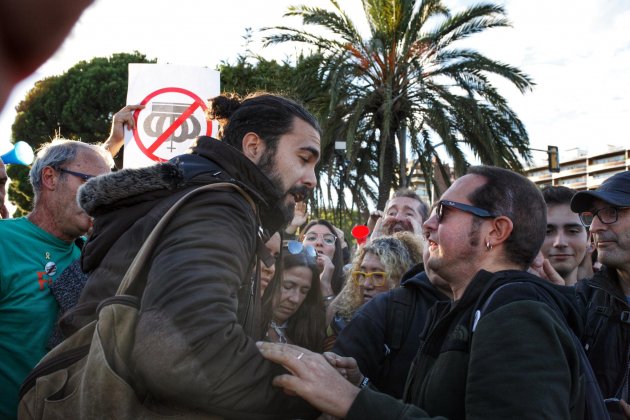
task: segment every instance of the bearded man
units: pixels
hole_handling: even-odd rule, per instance
[[[218,182],[234,183],[247,192],[255,204],[255,210],[245,197],[232,188],[202,192],[187,201],[175,214],[164,231],[146,269],[146,286],[143,293],[132,358],[135,368],[134,382],[143,384],[153,405],[167,413],[194,411],[233,419],[304,418],[312,416],[312,410],[306,403],[271,386],[271,381],[278,368],[261,357],[254,342],[261,338],[259,285],[251,280],[252,267],[270,232],[276,232],[292,218],[295,203],[303,201],[316,184],[315,167],[320,157],[320,128],[315,118],[297,103],[278,96],[264,94],[246,98],[230,118],[221,141],[208,137],[200,137],[188,153],[168,162],[141,169],[127,169],[88,182],[80,192],[80,204],[95,220],[93,233],[85,248],[81,267],[91,275],[78,303],[83,308],[114,295],[127,268],[158,220],[182,196],[202,185]]]

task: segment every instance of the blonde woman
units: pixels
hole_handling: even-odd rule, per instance
[[[342,290],[328,308],[327,313],[327,322],[329,326],[327,330],[327,338],[325,344],[325,350],[331,349],[338,334],[350,320],[359,308],[379,294],[386,292],[398,286],[403,275],[416,264],[422,261],[422,238],[410,232],[401,232],[390,236],[383,236],[375,239],[360,249],[354,258],[348,280]]]

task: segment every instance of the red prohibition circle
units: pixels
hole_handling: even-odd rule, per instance
[[[141,109],[135,110],[133,116],[135,123],[135,127],[133,130],[133,136],[139,148],[146,156],[155,161],[162,162],[167,161],[154,154],[154,151],[200,106],[205,111],[208,109],[206,103],[200,97],[188,90],[176,87],[167,87],[155,91],[148,95],[140,104],[145,105],[158,95],[165,93],[180,93],[191,97],[194,101],[186,112],[181,116],[163,133],[156,140],[153,144],[146,148],[142,142],[138,130],[138,119]],[[206,135],[210,136],[212,133],[212,122],[206,119]]]

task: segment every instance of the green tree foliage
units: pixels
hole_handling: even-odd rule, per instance
[[[92,143],[103,141],[108,137],[112,116],[125,105],[127,89],[129,63],[150,63],[156,61],[147,59],[145,55],[136,52],[115,54],[110,57],[99,57],[80,62],[61,75],[49,77],[37,82],[17,108],[17,115],[12,128],[13,140],[27,142],[36,150],[43,144],[56,137],[60,137]],[[8,198],[17,205],[16,217],[31,210],[32,191],[28,179],[28,169],[19,165],[11,165],[8,170],[12,182]]]
[[[365,213],[369,202],[375,199],[379,208],[383,208],[392,188],[408,185],[409,175],[406,170],[407,149],[410,145],[413,159],[422,169],[428,185],[435,185],[433,177],[433,161],[443,170],[441,155],[452,159],[456,176],[464,173],[468,165],[465,156],[465,150],[471,150],[482,163],[522,170],[521,160],[530,161],[529,142],[525,127],[491,82],[492,77],[506,79],[523,93],[534,85],[528,76],[515,67],[488,58],[472,49],[457,47],[459,41],[491,28],[509,26],[503,7],[492,4],[477,4],[458,14],[451,14],[441,0],[361,0],[370,31],[369,37],[363,37],[336,0],[330,0],[334,10],[303,6],[291,6],[286,16],[301,16],[304,26],[314,26],[313,31],[282,26],[265,29],[276,32],[265,38],[267,45],[286,42],[299,42],[314,46],[318,60],[318,77],[321,89],[313,92],[328,91],[321,99],[326,101],[322,146],[329,155],[334,140],[347,142],[347,166],[338,172],[341,177],[339,184],[349,187],[360,210]],[[337,159],[330,159],[324,163],[332,174],[340,165]]]

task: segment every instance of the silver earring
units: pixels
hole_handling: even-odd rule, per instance
[[[487,251],[491,251],[493,248],[492,244],[489,241],[486,243],[486,247]]]

